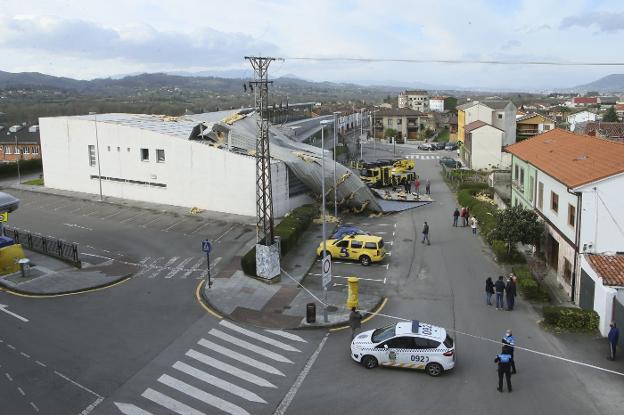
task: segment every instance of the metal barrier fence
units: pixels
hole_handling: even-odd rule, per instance
[[[3,228],[4,235],[14,239],[15,242],[21,244],[31,250],[47,255],[55,257],[70,263],[75,266],[81,268],[81,263],[78,252],[78,244],[74,243],[70,243],[56,238],[45,236],[27,231],[5,226]]]

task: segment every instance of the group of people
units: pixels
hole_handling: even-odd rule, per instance
[[[419,176],[417,176],[413,183],[414,185],[415,193],[420,196],[420,192],[421,182]],[[412,193],[412,184],[409,180],[404,183],[404,185],[406,193]],[[425,186],[425,193],[430,196],[431,188],[431,184],[429,179],[426,179]]]
[[[487,305],[492,305],[492,295],[496,294],[496,306],[497,310],[501,310],[505,309],[505,298],[507,305],[507,310],[512,311],[515,305],[515,298],[517,295],[517,279],[515,275],[511,274],[510,275],[505,283],[503,276],[499,276],[498,280],[494,283],[491,277],[486,278],[485,290],[486,302]]]
[[[461,217],[462,227],[470,226],[472,230],[473,235],[477,234],[478,221],[475,217],[470,215],[470,211],[468,207],[461,207],[461,209],[455,208],[453,215],[453,226],[458,227],[459,221]]]

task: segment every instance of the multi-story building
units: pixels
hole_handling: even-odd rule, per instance
[[[577,124],[590,121],[596,121],[598,116],[594,112],[586,110],[582,110],[571,114],[567,116],[567,121],[570,131],[575,131]]]
[[[400,93],[398,97],[398,109],[408,108],[416,111],[425,112],[429,111],[429,96],[427,91],[421,90],[407,90]]]
[[[37,159],[41,158],[39,130],[39,125],[34,125],[28,126],[23,124],[21,125],[14,125],[7,128],[0,127],[0,160],[5,162],[9,161]]]
[[[538,113],[529,113],[516,119],[517,129],[517,141],[532,137],[555,128],[555,121]]]
[[[429,99],[429,107],[431,111],[436,112],[444,112],[445,108],[444,107],[445,96],[434,96]]]
[[[378,138],[385,138],[384,134],[387,129],[391,129],[396,130],[399,134],[399,138],[410,140],[418,140],[420,132],[424,132],[427,128],[431,128],[431,124],[433,117],[428,117],[427,114],[407,108],[397,109],[387,109],[383,108],[373,113],[374,136]]]
[[[571,106],[576,107],[580,107],[593,106],[598,105],[598,97],[574,97],[571,102]]]
[[[458,135],[457,140],[464,141],[464,127],[472,122],[480,120],[492,125],[504,131],[503,140],[503,146],[511,144],[516,141],[516,115],[517,109],[513,102],[506,100],[485,100],[481,101],[470,101],[457,107],[458,115]]]
[[[507,147],[506,151],[512,154],[512,204],[534,209],[545,224],[547,235],[538,248],[555,274],[558,282],[576,303],[587,308],[594,308],[601,316],[600,328],[603,335],[617,307],[614,301],[616,291],[624,289],[624,280],[604,277],[608,266],[602,266],[615,253],[624,251],[624,219],[620,213],[624,210],[624,199],[621,191],[624,187],[624,144],[600,138],[575,134],[565,130],[555,129]],[[620,318],[624,321],[624,296],[622,296]],[[616,288],[604,287],[605,281],[610,284],[616,282]],[[620,275],[624,275],[624,269],[620,268]]]
[[[502,146],[504,131],[483,121],[477,120],[465,126],[464,131],[463,159],[468,167],[474,170],[483,170],[504,169],[509,168],[510,162],[509,154],[502,152]]]

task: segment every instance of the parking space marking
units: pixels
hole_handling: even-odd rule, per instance
[[[179,224],[182,223],[188,219],[185,218],[181,220],[177,222],[176,222],[170,226],[163,230],[163,231],[167,232],[174,227]]]
[[[216,243],[220,241],[223,237],[235,228],[235,226],[232,226],[229,228],[217,238],[216,238],[214,242]]]
[[[160,216],[156,216],[156,217],[150,220],[142,225],[140,225],[144,228],[148,227],[146,226],[160,219]]]
[[[139,212],[139,213],[135,215],[120,221],[119,223],[126,223],[131,220],[135,218],[144,214],[146,213],[144,212]]]
[[[112,214],[101,217],[100,219],[105,220],[113,217],[121,213],[124,210],[120,209],[116,212],[115,212]]]
[[[98,213],[99,211],[99,209],[96,209],[88,213],[82,215],[85,216],[90,216],[95,213]]]
[[[211,223],[210,221],[205,221],[205,223],[200,226],[194,230],[194,231],[189,234],[191,235],[197,233],[198,231]]]
[[[81,210],[83,207],[84,206],[79,206],[79,207],[73,210],[66,212],[72,214],[77,212]]]
[[[385,284],[385,278],[382,280],[383,279],[364,278],[360,277],[356,277],[357,279],[365,281],[380,282]],[[350,277],[338,275],[332,275],[332,278],[337,278],[346,279],[350,278]],[[322,274],[316,273],[312,273],[309,275],[318,276],[322,276]]]
[[[66,206],[70,206],[73,204],[71,203],[63,205],[62,205],[53,209],[53,211],[58,211],[60,209],[68,207]]]

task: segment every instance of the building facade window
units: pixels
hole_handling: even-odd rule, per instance
[[[156,152],[157,162],[160,163],[164,163],[165,161],[165,150],[163,149],[157,149]]]
[[[503,115],[504,114],[501,113],[497,114],[498,119],[503,119]]]
[[[524,169],[520,169],[520,184],[523,188],[524,186]]]
[[[4,153],[7,154],[12,154],[12,151],[10,146],[4,146]]]
[[[34,154],[38,154],[39,152],[39,148],[38,146],[34,146],[33,153]]]
[[[558,213],[558,194],[555,194],[557,193],[551,191],[551,210],[555,212],[556,213]]]
[[[570,204],[568,206],[568,224],[573,227],[575,226],[575,220],[576,212],[575,207]]]
[[[548,131],[552,128],[551,127],[550,125],[544,125],[544,131]]]
[[[140,151],[140,155],[141,161],[149,161],[149,150],[146,148],[141,148]]]
[[[93,145],[88,145],[89,167],[90,166],[95,166],[96,164],[95,146]]]
[[[519,169],[518,165],[515,165],[514,168],[514,177],[517,181],[518,180],[519,174]]]
[[[534,178],[530,177],[529,180],[529,195],[528,193],[529,201],[532,202],[533,202],[534,186]]]
[[[538,199],[537,201],[538,207],[541,211],[543,208],[543,199],[544,187],[542,182],[539,182],[538,185]]]
[[[24,148],[23,146],[23,153],[26,154],[30,154],[30,148],[29,146],[25,146]]]

